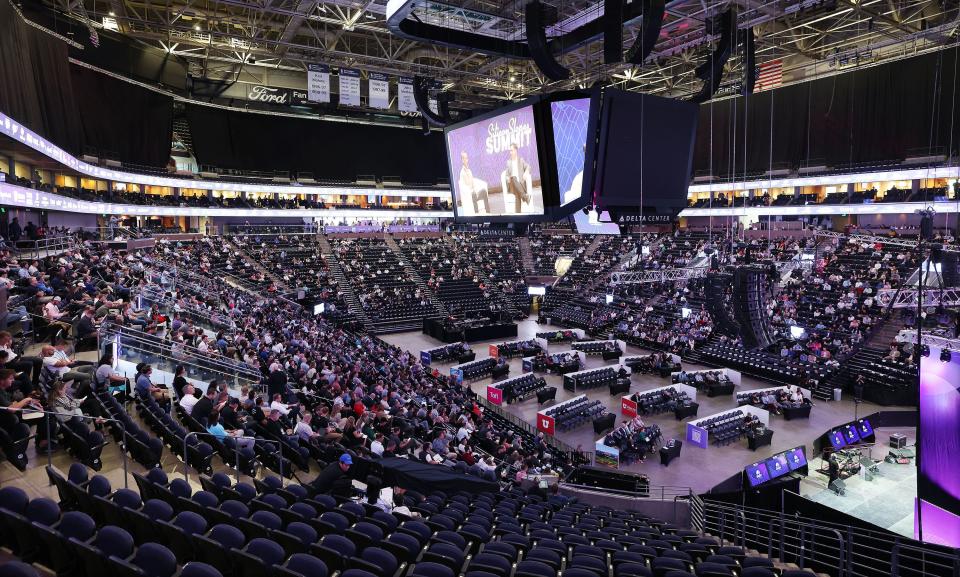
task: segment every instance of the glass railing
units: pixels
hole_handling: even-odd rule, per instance
[[[168,376],[154,377],[154,382],[171,382],[178,366],[183,366],[186,370],[186,378],[207,383],[214,380],[226,382],[236,395],[245,386],[256,389],[259,385],[262,376],[259,370],[243,362],[225,357],[202,352],[195,348],[177,343],[173,343],[157,336],[123,326],[108,324],[103,327],[100,334],[100,354],[112,353],[116,361],[126,361],[135,366],[140,363],[150,364],[154,369],[168,374]]]

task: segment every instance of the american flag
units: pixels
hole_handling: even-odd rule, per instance
[[[759,64],[756,69],[756,79],[754,87],[754,92],[772,89],[782,85],[782,60],[778,59]]]

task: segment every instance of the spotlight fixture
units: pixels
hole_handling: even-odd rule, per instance
[[[930,353],[930,349],[928,345],[925,344],[921,346],[921,356],[924,357],[929,357]]]
[[[200,25],[199,24],[197,24],[193,26],[195,31],[200,31],[201,29]]]
[[[940,361],[946,363],[950,362],[952,358],[952,354],[950,350],[945,348],[941,350],[940,357]]]

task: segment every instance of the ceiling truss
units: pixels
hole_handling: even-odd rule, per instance
[[[704,21],[732,4],[738,8],[738,28],[755,27],[758,63],[781,59],[786,82],[822,76],[857,66],[908,56],[958,42],[958,0],[837,0],[829,8],[830,0],[739,0],[723,3],[682,0],[669,0],[661,37],[644,66],[603,65],[602,42],[593,42],[566,53],[558,60],[573,73],[568,81],[550,82],[528,61],[509,59],[400,39],[391,35],[385,23],[386,0],[43,0],[52,8],[101,27],[109,19],[124,34],[188,60],[192,75],[219,80],[237,80],[269,69],[301,74],[309,63],[322,63],[396,75],[424,75],[442,80],[445,89],[455,91],[457,106],[486,107],[539,92],[590,86],[599,81],[628,89],[681,98],[698,92],[701,84],[692,71],[710,53],[715,37],[706,34]],[[414,14],[419,18],[494,36],[523,39],[523,0],[421,0]],[[602,14],[602,2],[591,0],[553,0],[557,18],[547,35],[568,31]],[[727,84],[742,76],[742,55],[733,53],[728,64]],[[640,29],[640,21],[629,23],[624,35],[625,46],[631,45]]]

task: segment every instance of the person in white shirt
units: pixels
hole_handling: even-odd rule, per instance
[[[294,430],[294,435],[305,442],[313,442],[320,437],[320,434],[313,430],[312,426],[310,424],[312,420],[312,414],[309,412],[305,412],[301,420],[297,424]]]
[[[473,214],[485,214],[489,212],[490,208],[487,183],[479,178],[475,178],[469,164],[468,152],[464,151],[461,154],[461,166],[458,183],[459,201],[464,198],[469,197],[472,202]],[[483,201],[483,213],[480,209],[479,201]]]
[[[194,407],[199,399],[194,394],[194,386],[189,383],[183,387],[183,394],[179,402],[180,406],[184,409],[186,413],[191,415]]]
[[[73,360],[61,350],[50,345],[46,345],[41,348],[42,361],[43,365],[52,373],[64,381],[75,381],[79,384],[89,384],[96,369],[93,365],[86,364],[82,366],[78,366],[78,361]],[[75,385],[74,390],[78,389]]]
[[[371,443],[370,447],[370,451],[374,454],[381,457],[384,451],[383,438],[383,433],[377,432],[374,439]]]
[[[63,320],[67,315],[58,308],[61,301],[61,296],[55,296],[52,300],[45,304],[43,308],[43,315],[51,325],[56,325],[60,327],[65,331],[69,331],[71,327],[69,323]]]
[[[277,410],[281,415],[286,416],[290,415],[292,413],[296,413],[295,409],[296,405],[289,405],[283,402],[281,394],[278,393],[273,396],[270,406],[270,410]]]

